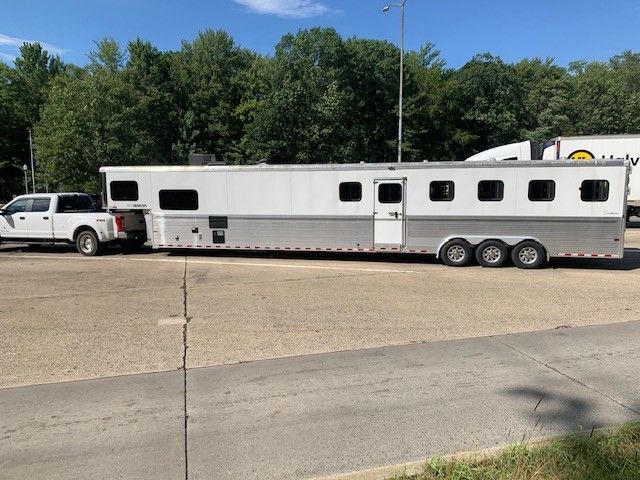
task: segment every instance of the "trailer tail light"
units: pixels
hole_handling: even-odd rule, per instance
[[[115,218],[116,232],[124,232],[125,230],[124,217],[122,216],[116,216]]]

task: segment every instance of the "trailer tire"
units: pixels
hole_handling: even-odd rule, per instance
[[[523,241],[514,247],[511,253],[511,258],[516,267],[523,269],[532,269],[539,268],[544,264],[546,257],[545,249],[538,242],[532,241]]]
[[[79,253],[85,256],[94,256],[99,254],[101,250],[101,245],[96,234],[93,230],[87,229],[88,230],[83,230],[77,235],[76,242],[76,246]]]
[[[440,255],[443,261],[446,265],[459,267],[467,265],[471,259],[473,252],[469,243],[461,239],[454,239],[444,244],[440,251]]]
[[[488,267],[495,268],[503,266],[506,262],[508,257],[507,249],[503,242],[496,240],[488,240],[483,242],[477,247],[476,246],[475,255],[476,259],[479,265],[483,267]]]

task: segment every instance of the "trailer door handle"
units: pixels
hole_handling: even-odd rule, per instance
[[[389,212],[389,215],[396,218],[396,220],[399,216],[399,214],[396,210],[396,212]]]

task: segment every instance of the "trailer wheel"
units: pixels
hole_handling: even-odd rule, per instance
[[[472,256],[472,247],[465,241],[460,239],[456,239],[448,242],[442,247],[440,256],[445,264],[449,266],[455,266],[459,267],[468,264]]]
[[[475,251],[475,256],[478,263],[484,267],[494,267],[494,268],[503,266],[506,262],[508,255],[507,249],[503,243],[497,240],[487,240],[478,246]]]
[[[76,246],[79,253],[85,256],[92,256],[97,255],[100,251],[100,244],[97,236],[95,232],[91,230],[84,230],[79,233],[76,239]]]
[[[523,241],[514,247],[511,254],[511,258],[516,267],[524,269],[533,269],[538,268],[543,265],[546,256],[544,248],[538,243],[534,241]]]

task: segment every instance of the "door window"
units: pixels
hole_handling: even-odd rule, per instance
[[[379,185],[378,192],[378,199],[380,203],[398,203],[402,202],[402,185],[398,183],[384,183]]]
[[[50,204],[50,198],[34,198],[32,204],[30,211],[31,212],[46,212],[49,210]]]
[[[26,212],[28,203],[28,199],[22,199],[15,201],[5,208],[5,212],[8,214],[13,215],[11,214]]]

